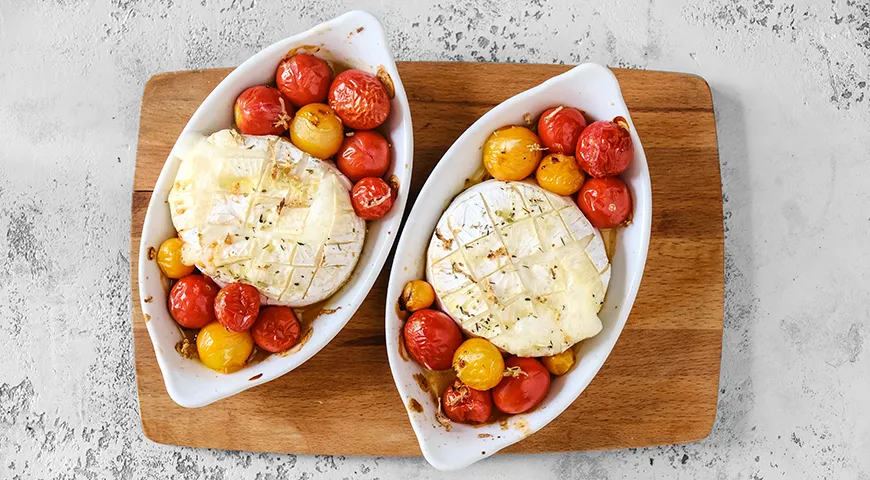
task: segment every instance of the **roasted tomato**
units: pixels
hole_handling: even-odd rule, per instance
[[[423,309],[412,314],[404,326],[403,334],[406,347],[411,356],[424,367],[431,370],[445,370],[450,368],[453,354],[462,342],[462,336],[455,322],[446,314],[437,310]]]
[[[540,404],[548,393],[550,382],[550,375],[546,368],[535,358],[511,357],[504,362],[507,367],[505,376],[492,392],[494,404],[502,411],[509,414],[516,414],[528,411]]]
[[[545,156],[537,168],[536,179],[539,185],[545,189],[553,193],[565,196],[570,195],[578,191],[581,187],[585,177],[582,171],[579,167],[574,157],[557,153]]]
[[[241,133],[255,135],[279,135],[286,131],[293,116],[293,107],[287,98],[276,88],[265,86],[256,86],[247,89],[235,100],[234,113],[236,125]]]
[[[352,181],[356,182],[366,177],[383,177],[390,164],[390,148],[387,141],[379,132],[366,130],[354,132],[352,136],[345,138],[337,155],[336,163],[340,171]]]
[[[507,126],[494,131],[485,142],[483,150],[483,162],[486,169],[495,179],[506,181],[517,181],[525,179],[534,172],[540,162],[542,155],[542,147],[539,139],[535,133],[525,127],[517,126]]]
[[[614,228],[627,222],[632,212],[632,198],[627,186],[619,177],[609,177],[607,178],[591,178],[584,183],[577,197],[577,204],[594,227],[601,229]]]
[[[185,265],[182,260],[182,251],[183,242],[178,238],[171,238],[164,241],[159,248],[157,255],[157,263],[163,274],[168,278],[177,279],[187,276],[193,273],[194,265]]]
[[[559,376],[564,374],[575,364],[575,352],[570,348],[563,352],[555,355],[541,357],[540,360],[551,374]]]
[[[471,388],[459,381],[455,381],[453,385],[449,386],[442,395],[442,404],[443,410],[449,419],[455,422],[471,424],[479,424],[487,421],[492,416],[493,405],[491,393],[488,391],[481,391]]]
[[[460,381],[477,390],[488,390],[497,385],[502,378],[505,367],[504,359],[497,347],[487,340],[480,338],[469,338],[454,353],[452,365]]]
[[[329,158],[338,151],[344,138],[344,131],[341,121],[329,106],[322,104],[308,104],[298,110],[290,125],[290,135],[292,143],[298,148],[315,157],[322,159]]]
[[[580,111],[571,107],[559,106],[545,110],[538,121],[537,132],[544,146],[552,153],[571,155],[575,153],[576,146],[581,133],[587,125],[586,119]]]
[[[259,312],[260,302],[258,289],[250,285],[241,283],[233,283],[227,285],[219,291],[215,299],[214,306],[215,315],[218,321],[228,329],[235,332],[249,330],[256,320]]]
[[[358,130],[369,130],[375,128],[383,123],[389,115],[391,107],[389,98],[385,88],[377,77],[364,71],[352,69],[342,72],[336,76],[329,89],[329,104],[348,127]]]
[[[352,204],[357,216],[365,220],[376,220],[382,218],[391,208],[393,204],[395,193],[385,181],[379,178],[371,177],[366,177],[355,184],[352,190]]]
[[[435,293],[433,288],[428,282],[421,280],[414,280],[407,283],[404,288],[399,303],[400,308],[410,312],[414,312],[425,308],[429,308],[434,302],[435,298]]]
[[[326,101],[332,77],[332,73],[327,63],[323,60],[313,55],[306,53],[297,53],[279,63],[276,73],[276,81],[277,87],[297,108],[312,103],[322,103]]]
[[[612,121],[600,121],[594,122],[584,129],[577,144],[575,156],[581,168],[594,177],[599,178],[618,175],[627,169],[633,158],[634,150],[628,124],[623,117],[617,117]]]
[[[215,312],[214,307],[215,299],[220,289],[210,278],[200,275],[189,275],[178,280],[171,289],[169,296],[169,310],[171,315],[180,326],[187,328],[201,328],[211,322],[215,321]]]
[[[250,331],[234,332],[227,329],[221,324],[217,322],[213,322],[202,328],[197,335],[196,345],[199,358],[207,367],[222,373],[231,373],[239,370],[244,367],[253,350],[254,343]]]
[[[252,337],[257,346],[266,351],[273,353],[286,351],[296,345],[300,339],[300,324],[291,308],[283,306],[269,306],[260,310],[257,319],[251,328]]]

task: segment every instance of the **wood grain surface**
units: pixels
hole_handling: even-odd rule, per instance
[[[694,75],[615,69],[649,162],[653,195],[653,219],[649,258],[638,296],[624,332],[597,377],[571,407],[546,428],[508,449],[504,453],[531,453],[625,448],[696,441],[708,435],[716,415],[723,319],[723,229],[720,175],[712,100],[706,81]],[[144,91],[132,206],[131,263],[135,357],[142,425],[146,436],[156,442],[210,448],[314,454],[407,456],[421,454],[389,370],[383,335],[384,310],[389,261],[365,303],[346,327],[324,350],[298,369],[274,381],[200,409],[185,409],[175,404],[167,394],[141,313],[136,274],[141,230],[150,193],[174,141],[198,105],[232,69],[164,73],[151,78]],[[399,70],[409,96],[415,135],[415,158],[411,202],[438,160],[465,128],[496,104],[571,67],[555,65],[400,62]]]

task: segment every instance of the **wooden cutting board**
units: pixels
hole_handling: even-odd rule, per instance
[[[597,377],[575,403],[548,427],[506,450],[507,454],[623,448],[698,441],[709,433],[716,415],[723,319],[723,228],[720,175],[711,90],[702,78],[684,74],[616,69],[616,73],[649,162],[653,195],[653,219],[649,256],[639,294],[624,332]],[[135,356],[142,424],[145,435],[155,442],[199,447],[311,454],[400,456],[421,454],[389,370],[383,332],[385,299],[389,263],[371,293],[349,324],[327,347],[301,367],[279,379],[200,409],[184,409],[168,397],[142,315],[137,290],[137,263],[142,224],[152,188],[176,138],[198,105],[232,69],[164,73],[151,78],[144,90],[132,205],[131,268]],[[399,70],[409,96],[415,135],[415,159],[410,206],[429,173],[454,140],[481,115],[500,102],[570,68],[559,65],[400,62]]]

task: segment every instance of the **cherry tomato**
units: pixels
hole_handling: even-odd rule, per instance
[[[236,125],[241,133],[255,135],[279,135],[286,131],[293,116],[293,108],[288,99],[284,97],[278,89],[266,86],[257,86],[246,89],[235,101],[234,112]]]
[[[291,308],[282,306],[269,306],[260,310],[257,319],[251,328],[251,332],[256,345],[266,351],[274,353],[286,351],[296,345],[300,338],[300,324]]]
[[[486,170],[496,179],[506,181],[516,181],[523,180],[534,172],[540,162],[542,155],[540,140],[535,133],[525,127],[517,126],[507,126],[494,131],[485,142],[483,150],[483,160]]]
[[[217,322],[213,322],[202,328],[198,333],[196,342],[198,355],[201,361],[208,367],[222,373],[231,373],[239,370],[244,367],[253,350],[254,343],[250,331],[234,332],[227,329],[221,324]]]
[[[277,87],[297,108],[312,103],[322,103],[326,101],[332,77],[332,73],[327,63],[323,60],[313,55],[306,53],[299,53],[280,61],[276,73],[276,81]]]
[[[569,155],[574,154],[577,143],[581,133],[587,125],[586,119],[580,111],[571,107],[559,106],[545,110],[539,119],[537,131],[544,146],[549,149],[549,153],[557,153]]]
[[[444,412],[450,420],[460,423],[475,424],[479,424],[487,421],[492,416],[493,405],[491,393],[488,391],[480,391],[471,388],[457,380],[454,384],[448,387],[442,395],[442,406]]]
[[[315,157],[322,159],[329,158],[338,151],[344,138],[344,131],[341,121],[329,106],[315,103],[306,105],[298,110],[290,125],[290,135],[292,143],[298,148]]]
[[[454,321],[446,314],[437,310],[423,309],[412,314],[404,326],[403,333],[407,350],[414,359],[425,368],[432,370],[445,370],[450,368],[454,352],[462,342],[462,335]]]
[[[617,117],[612,121],[600,121],[594,122],[584,129],[580,136],[576,149],[575,156],[580,166],[593,177],[600,178],[618,175],[626,170],[633,159],[634,149],[629,130],[628,124],[623,117]]]
[[[157,262],[160,269],[167,278],[178,279],[192,274],[194,269],[194,265],[185,265],[182,260],[182,250],[183,242],[178,238],[171,238],[164,241],[159,248],[157,255]]]
[[[614,228],[627,222],[632,211],[632,198],[627,186],[619,177],[609,177],[607,178],[592,178],[586,181],[578,194],[577,201],[578,206],[594,227],[601,229]]]
[[[536,171],[536,180],[540,186],[549,191],[556,194],[565,196],[570,195],[578,191],[581,187],[585,177],[573,156],[557,154],[550,154],[543,158]]]
[[[480,338],[469,338],[455,352],[452,363],[458,378],[464,383],[477,390],[488,390],[497,385],[502,378],[505,367],[504,361],[500,351],[490,341]]]
[[[251,285],[240,283],[231,283],[222,288],[217,295],[214,302],[214,310],[217,320],[228,329],[235,332],[249,330],[256,320],[259,312],[259,291]]]
[[[387,141],[381,134],[375,131],[364,130],[356,132],[350,137],[345,138],[337,155],[336,163],[340,171],[355,183],[365,177],[382,177],[386,172],[390,163],[390,149]]]
[[[329,104],[348,127],[358,130],[369,130],[375,128],[384,122],[389,115],[391,107],[387,92],[376,76],[360,70],[353,69],[342,72],[336,76],[329,89]]]
[[[365,220],[376,220],[382,218],[392,207],[394,200],[395,194],[388,184],[383,179],[372,177],[368,177],[361,180],[355,184],[352,190],[352,204],[357,216]]]
[[[516,414],[528,411],[540,404],[547,395],[550,384],[550,375],[546,368],[535,358],[512,357],[504,361],[508,369],[505,376],[492,392],[494,404],[502,411],[509,414]]]
[[[413,280],[405,284],[399,304],[401,309],[413,312],[420,310],[424,308],[428,308],[434,303],[435,297],[435,293],[433,288],[428,282],[421,280]]]
[[[215,299],[220,289],[210,278],[202,275],[189,275],[178,280],[173,286],[169,295],[169,311],[174,320],[184,328],[201,328],[211,322],[215,321],[215,312],[214,307]]]
[[[573,349],[570,348],[561,353],[549,356],[541,357],[540,360],[551,374],[559,376],[564,374],[575,364],[575,354]]]

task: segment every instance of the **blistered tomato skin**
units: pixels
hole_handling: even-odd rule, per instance
[[[533,173],[540,163],[543,148],[537,135],[526,127],[518,126],[507,126],[498,129],[492,133],[484,143],[483,154],[483,161],[485,169],[496,179],[504,181],[519,181],[525,179]]]
[[[560,106],[547,109],[542,114],[538,122],[537,132],[543,144],[547,148],[549,153],[555,153],[573,155],[580,135],[587,125],[586,119],[580,111],[571,107]]]
[[[492,391],[494,405],[505,413],[514,414],[522,413],[531,410],[542,402],[548,393],[550,382],[550,373],[539,361],[533,358],[512,357],[504,361],[508,371],[503,379]]]
[[[455,323],[449,316],[437,310],[425,309],[415,312],[410,316],[403,329],[405,345],[409,353],[420,365],[430,370],[445,370],[451,368],[451,363],[454,353],[462,342],[462,335]]]
[[[292,104],[278,89],[266,86],[256,86],[247,89],[237,98],[234,107],[234,116],[237,128],[242,134],[259,135],[279,135],[286,131],[290,124],[294,111]]]
[[[220,288],[209,278],[202,275],[189,275],[178,280],[173,286],[169,295],[169,311],[174,320],[184,328],[201,328],[211,322],[215,321],[214,302]]]
[[[541,187],[555,194],[565,196],[574,194],[580,189],[583,183],[585,176],[573,156],[560,154],[548,154],[543,158],[536,171],[536,180]]]
[[[215,298],[214,309],[217,320],[229,330],[236,332],[249,330],[256,320],[259,312],[259,293],[256,288],[250,285],[241,283],[231,283],[222,288]]]
[[[473,424],[480,424],[485,422],[492,416],[493,405],[491,393],[488,391],[480,391],[471,388],[457,380],[453,385],[449,386],[442,395],[442,406],[444,412],[450,420],[460,423]]]
[[[577,144],[575,156],[581,168],[595,178],[601,178],[619,175],[629,167],[634,155],[634,150],[628,124],[623,117],[617,117],[612,121],[600,121],[594,122],[586,127],[581,134]]]
[[[276,86],[297,108],[312,103],[322,103],[326,101],[332,77],[332,73],[327,63],[323,60],[313,55],[306,53],[299,53],[280,61],[276,73]]]
[[[454,354],[452,365],[460,381],[477,390],[489,390],[498,384],[501,379],[505,368],[505,364],[500,351],[490,341],[480,338],[470,338],[461,344]]]
[[[298,344],[300,339],[300,324],[291,308],[282,306],[269,306],[260,310],[257,319],[251,328],[251,334],[257,346],[266,351],[273,353],[283,352]]]
[[[221,373],[231,373],[239,370],[244,367],[253,350],[255,344],[249,331],[235,332],[228,330],[221,324],[217,322],[213,322],[202,328],[198,334],[196,343],[198,356],[206,366]]]
[[[632,211],[632,198],[627,186],[620,178],[616,177],[600,178],[591,178],[584,183],[578,194],[577,201],[578,206],[593,226],[599,229],[615,228],[626,223],[629,219]]]
[[[356,215],[365,220],[376,220],[382,218],[391,208],[394,202],[395,193],[389,185],[382,179],[373,177],[368,177],[361,180],[355,184],[352,190],[351,195],[352,204],[355,211]]]
[[[360,70],[352,69],[343,72],[336,76],[329,89],[329,104],[348,127],[357,130],[369,130],[375,128],[383,123],[389,115],[391,107],[389,98],[386,90],[376,76]]]
[[[157,256],[157,263],[162,272],[167,278],[178,279],[192,274],[194,270],[194,265],[185,265],[182,260],[182,250],[183,242],[178,238],[171,238],[164,241],[159,248]]]
[[[344,129],[341,121],[332,109],[328,105],[315,103],[306,105],[298,110],[290,125],[290,133],[291,141],[296,147],[313,156],[325,160],[338,152],[344,139]]]
[[[435,302],[435,293],[433,288],[428,282],[421,280],[412,280],[405,285],[400,300],[399,305],[402,310],[413,312],[429,307]]]
[[[352,136],[345,138],[337,155],[336,163],[340,171],[352,181],[356,182],[366,177],[383,177],[390,165],[390,148],[388,142],[379,132],[366,130],[354,132]]]

